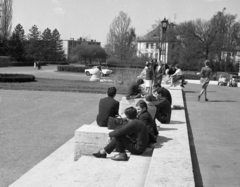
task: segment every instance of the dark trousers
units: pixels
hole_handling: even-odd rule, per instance
[[[114,137],[111,141],[104,149],[109,155],[115,148],[117,152],[124,153],[126,149],[127,150],[131,153],[134,154],[142,154],[142,152],[137,149],[138,146],[127,137],[126,136],[122,136],[118,137]]]
[[[156,119],[160,122],[164,124],[169,124],[170,123],[171,115],[172,114],[162,114],[161,112],[157,111],[156,114]]]

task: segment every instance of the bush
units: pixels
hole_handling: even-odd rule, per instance
[[[10,57],[8,56],[0,56],[0,67],[8,67],[10,62]]]
[[[143,70],[141,69],[125,68],[120,68],[115,70],[115,73],[112,79],[113,79],[113,82],[117,85],[123,85],[127,86],[128,85],[132,82],[137,80],[137,76],[139,76],[141,71]]]
[[[114,58],[109,58],[107,61],[107,66],[110,67],[115,67],[130,68],[144,68],[145,64],[146,61],[143,61],[137,58],[132,59],[128,61],[125,61]]]
[[[24,74],[0,74],[0,82],[30,82],[35,81],[35,77],[34,75]]]
[[[200,80],[201,75],[200,77],[200,75],[192,74],[183,74],[185,79],[194,80]],[[217,77],[215,76],[213,76],[209,79],[212,80],[217,80]]]
[[[84,72],[85,69],[90,67],[82,67],[78,66],[66,65],[61,66],[63,65],[60,66],[57,66],[57,71],[63,71],[78,72]]]
[[[23,61],[25,62],[17,61],[11,61],[9,64],[9,66],[33,66],[34,62],[32,61]]]

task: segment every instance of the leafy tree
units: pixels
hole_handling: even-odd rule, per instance
[[[42,56],[41,43],[40,39],[41,33],[36,25],[35,25],[29,30],[30,32],[27,37],[28,40],[27,40],[25,48],[26,52],[26,56],[28,60],[42,60]]]
[[[125,13],[121,11],[119,14],[119,16],[115,18],[110,26],[110,30],[107,36],[107,45],[106,47],[108,54],[112,55],[120,59],[121,60],[127,60],[131,58],[136,52],[136,37],[135,30],[131,25],[131,20],[129,16]]]
[[[15,28],[8,42],[9,52],[9,53],[11,56],[12,57],[19,61],[23,61],[24,60],[24,56],[25,50],[24,51],[25,37],[24,32],[25,32],[23,28],[19,23]]]
[[[41,48],[42,46],[41,51],[43,60],[48,61],[48,60],[52,60],[53,56],[53,49],[55,46],[54,47],[55,42],[53,40],[52,33],[50,29],[48,28],[44,30],[40,37],[41,37]]]
[[[52,50],[53,48],[53,52],[54,56],[53,60],[63,60],[65,57],[63,47],[63,43],[60,37],[60,34],[57,29],[54,29],[52,33],[52,36],[54,44]]]
[[[101,59],[106,59],[107,54],[106,53],[104,49],[100,46],[96,45],[90,45],[86,43],[81,43],[83,44],[78,45],[71,50],[71,60],[76,60],[74,61],[80,60],[84,60],[85,62],[85,66],[87,63],[87,59],[91,64],[92,60],[99,60],[101,63]]]

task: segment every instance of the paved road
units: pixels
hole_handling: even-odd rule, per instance
[[[190,125],[189,126],[190,139],[192,140],[191,144],[196,183],[196,186],[213,187],[240,187],[240,112],[240,89],[238,88],[225,87],[210,85],[209,87],[208,94],[209,102],[205,102],[203,97],[199,103],[197,100],[197,96],[199,92],[200,86],[195,84],[190,84],[186,86],[185,91],[186,103]]]

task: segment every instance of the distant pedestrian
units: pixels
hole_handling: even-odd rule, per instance
[[[200,82],[202,86],[202,90],[201,90],[199,95],[198,96],[198,101],[200,101],[201,96],[204,92],[205,100],[206,101],[208,101],[207,96],[207,88],[210,81],[210,78],[212,74],[212,70],[209,66],[210,62],[209,60],[205,60],[204,65],[205,63],[205,67],[202,68],[200,73],[196,73],[201,75]]]

